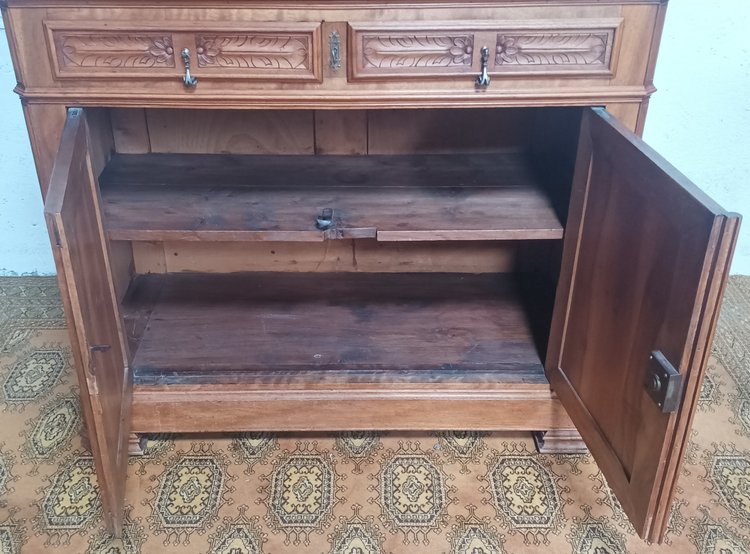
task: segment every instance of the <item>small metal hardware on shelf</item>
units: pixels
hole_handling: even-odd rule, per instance
[[[330,208],[326,208],[321,211],[320,215],[316,219],[316,227],[320,230],[327,230],[331,228],[333,224],[333,210]]]
[[[181,53],[181,55],[185,69],[185,73],[183,77],[183,82],[186,87],[196,87],[198,83],[198,79],[192,76],[190,72],[190,51],[188,48],[184,48]]]
[[[336,70],[340,69],[341,65],[341,53],[340,36],[337,31],[333,31],[329,36],[330,55],[329,62],[330,67],[332,70]]]
[[[485,46],[480,49],[481,72],[476,79],[476,85],[481,87],[485,87],[489,86],[491,80],[488,73],[489,51],[488,47]]]

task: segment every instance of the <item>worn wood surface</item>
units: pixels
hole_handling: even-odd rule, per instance
[[[114,157],[101,178],[106,225],[110,238],[121,240],[274,240],[319,241],[329,238],[374,238],[385,241],[412,240],[553,239],[562,237],[562,228],[548,198],[535,181],[533,170],[521,155],[487,155],[418,156],[256,157],[152,155]],[[326,207],[333,210],[333,227],[325,232],[316,228],[316,219]]]
[[[229,390],[217,386],[183,387],[175,385],[165,386],[138,386],[134,387],[132,421],[133,431],[143,433],[166,432],[323,431],[434,429],[439,430],[514,430],[570,428],[572,423],[558,400],[551,399],[548,385],[526,385],[522,388],[500,383],[492,390],[484,391],[474,385],[470,390],[410,389],[385,391],[368,389],[352,390],[351,385],[341,389],[312,390],[308,388],[271,385],[258,389],[235,385]]]
[[[526,250],[533,241],[459,241],[411,242],[379,242],[373,239],[349,239],[321,242],[199,242],[183,241],[160,243],[138,241],[132,243],[136,273],[194,272],[225,273],[249,271],[328,272],[373,272],[378,273],[427,272],[503,273],[512,272],[516,268],[519,248]]]
[[[738,220],[723,210],[605,111],[591,111],[585,115],[562,271],[546,368],[551,382],[638,532],[654,541],[662,539],[670,495],[689,430],[689,421],[698,399],[693,392],[702,380],[710,344],[712,324],[731,251],[725,246],[733,242]],[[650,353],[659,350],[684,375],[686,392],[678,413],[664,414],[646,392],[645,384]]]
[[[435,274],[312,274],[247,273],[226,275],[189,274],[147,275],[136,278],[125,304],[125,321],[137,348],[132,368],[138,383],[239,382],[249,379],[359,380],[454,381],[486,377],[464,375],[468,372],[492,373],[497,380],[544,382],[543,370],[527,317],[510,276],[496,275]],[[306,374],[312,371],[331,371],[330,377]],[[378,372],[386,372],[388,377],[378,376]]]
[[[125,473],[131,384],[127,364],[127,350],[120,327],[120,319],[115,287],[112,281],[107,242],[100,223],[97,190],[84,116],[82,110],[73,110],[68,114],[45,205],[45,214],[51,240],[59,258],[70,301],[68,314],[74,323],[73,339],[80,354],[79,381],[90,442],[95,458],[105,514],[116,533],[122,533]]]

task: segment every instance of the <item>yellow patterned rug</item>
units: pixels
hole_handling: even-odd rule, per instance
[[[85,442],[66,332],[55,280],[42,277],[0,278],[0,552],[5,553],[276,553],[457,553],[475,554],[537,552],[608,554],[626,552],[714,553],[731,554],[750,550],[750,276],[731,280],[685,466],[683,470],[665,545],[656,548],[641,541],[634,533],[589,455],[540,456],[527,435],[464,433],[297,435],[248,434],[216,437],[152,436],[145,456],[130,459],[127,493],[128,515],[124,539],[115,541],[103,531],[96,478]]]

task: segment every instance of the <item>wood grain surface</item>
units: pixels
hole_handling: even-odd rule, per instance
[[[287,157],[179,155],[116,156],[101,176],[104,215],[109,237],[120,240],[276,240],[319,241],[329,238],[377,238],[381,240],[561,239],[563,230],[551,203],[535,181],[533,170],[521,155],[496,155]],[[333,210],[333,226],[327,231],[316,229],[316,220],[325,208]]]
[[[260,380],[294,378],[314,382],[321,380],[320,371],[335,372],[331,379],[380,380],[376,372],[387,372],[390,380],[461,381],[467,372],[490,372],[496,380],[544,382],[543,370],[527,317],[511,277],[502,275],[428,274],[285,274],[260,272],[221,275],[197,274],[146,275],[136,278],[125,304],[125,317],[137,348],[133,365],[135,378],[139,383],[240,382],[248,378]]]

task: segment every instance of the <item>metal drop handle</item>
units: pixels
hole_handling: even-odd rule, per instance
[[[480,59],[481,63],[481,70],[480,74],[476,77],[476,85],[481,87],[485,87],[489,86],[491,80],[488,71],[489,53],[489,49],[487,46],[483,46],[480,51],[481,57]]]
[[[186,87],[196,87],[198,83],[198,79],[192,76],[190,72],[190,51],[188,48],[184,48],[181,53],[181,55],[185,69],[185,73],[183,77],[183,82]]]

